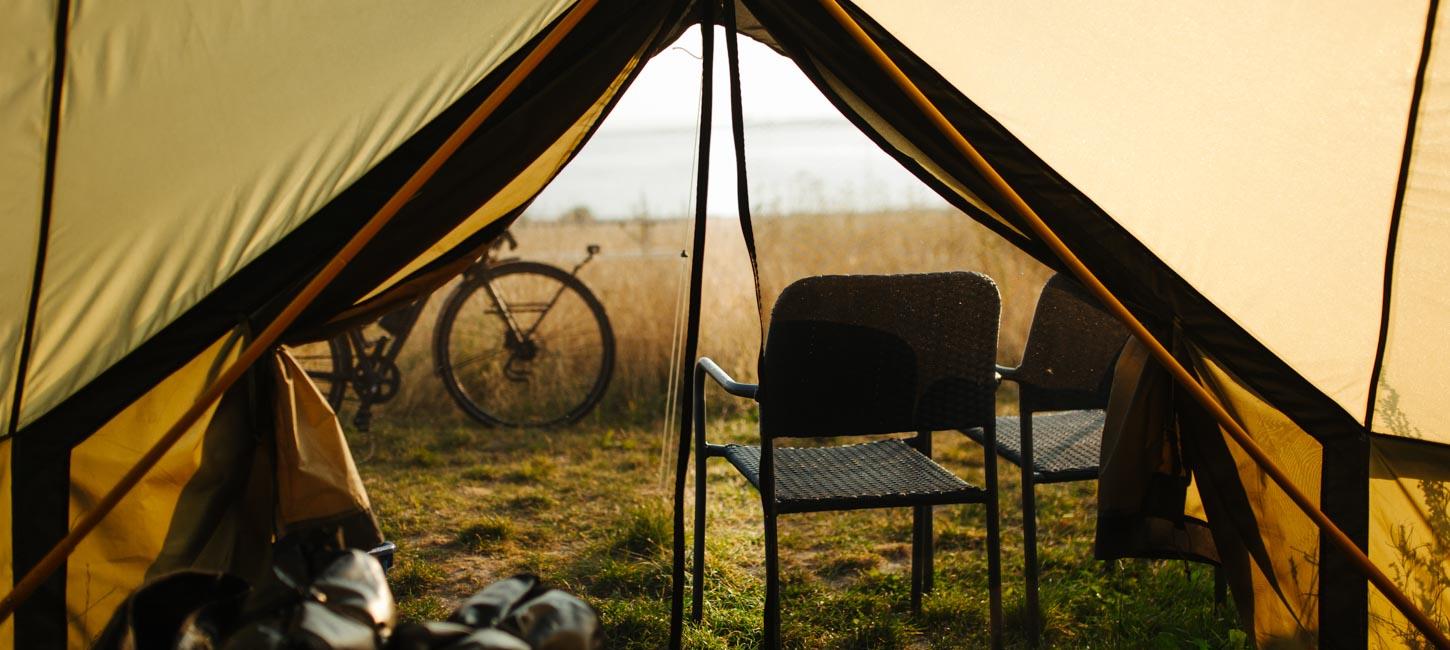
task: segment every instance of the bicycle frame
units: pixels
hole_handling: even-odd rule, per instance
[[[488,296],[498,310],[506,325],[517,341],[524,342],[529,341],[544,319],[565,292],[565,288],[561,286],[554,294],[542,310],[542,314],[526,332],[522,329],[506,301],[492,284],[484,280],[483,284]],[[601,248],[597,245],[591,244],[586,249],[586,257],[570,270],[570,275],[574,276],[598,254]],[[473,269],[488,269],[511,260],[495,262],[486,256],[482,264],[473,266],[466,273],[473,273],[475,277],[487,277],[483,274]]]

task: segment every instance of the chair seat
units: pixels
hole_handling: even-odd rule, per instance
[[[983,502],[989,493],[962,480],[901,440],[886,440],[846,446],[803,448],[776,447],[775,451],[777,511],[783,513]],[[731,444],[723,447],[721,452],[758,490],[760,483],[760,447]]]
[[[1095,409],[1037,413],[1033,415],[1033,459],[1034,479],[1040,483],[1064,482],[1096,479],[1099,474],[1101,441],[1106,411]],[[1020,418],[1016,416],[1003,416],[996,419],[997,446],[1000,455],[1021,468],[1022,463]],[[981,428],[964,432],[981,444],[983,436]]]

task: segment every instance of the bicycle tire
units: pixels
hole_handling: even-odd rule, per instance
[[[500,264],[464,277],[445,302],[434,330],[434,362],[447,391],[465,413],[487,426],[511,428],[554,428],[576,423],[597,406],[611,381],[615,359],[615,341],[612,327],[602,304],[578,278],[557,267],[537,262],[517,261]],[[579,319],[587,310],[589,335],[597,338],[578,347],[598,348],[598,363],[584,365],[578,391],[567,388],[561,406],[555,403],[557,395],[546,395],[542,392],[561,385],[554,382],[576,383],[566,374],[573,369],[559,344],[557,332],[540,333],[535,356],[559,352],[545,361],[565,361],[559,372],[549,372],[550,363],[540,363],[537,367],[548,376],[523,380],[497,374],[466,372],[467,378],[460,376],[464,369],[457,359],[470,344],[466,335],[478,334],[479,343],[496,354],[508,346],[508,329],[502,326],[504,316],[494,311],[474,327],[496,327],[498,332],[460,332],[458,318],[465,308],[493,304],[484,288],[491,282],[497,291],[531,282],[560,294],[534,321],[520,323],[521,328],[538,330],[556,309],[570,311],[549,324],[553,328],[564,318]],[[542,414],[526,417],[511,411],[498,389],[516,388],[524,382],[536,389],[532,403],[525,397],[522,408],[545,403]],[[536,305],[517,300],[512,308],[524,314],[531,313],[519,305]],[[521,355],[508,351],[506,365],[521,360]],[[526,360],[532,370],[537,356]]]
[[[336,414],[340,414],[345,396],[352,377],[352,359],[350,346],[346,340],[346,333],[325,341],[310,343],[292,348],[292,354],[323,395]],[[320,347],[324,345],[328,346],[325,351]]]

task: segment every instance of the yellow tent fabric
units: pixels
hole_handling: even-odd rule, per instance
[[[84,540],[71,557],[66,584],[70,647],[89,647],[109,619],[110,612],[143,580],[167,544],[185,487],[204,462],[205,448],[230,435],[248,436],[236,399],[215,405],[128,497],[123,500],[94,533]],[[136,456],[150,446],[209,384],[224,365],[234,359],[242,342],[238,336],[227,336],[111,420],[73,451],[70,509],[72,519],[89,509],[132,465]]]
[[[1450,556],[1444,552],[1450,542],[1450,466],[1441,459],[1424,455],[1412,444],[1387,439],[1377,441],[1372,448],[1370,557],[1399,583],[1410,587],[1417,603],[1442,630],[1450,626]],[[1388,648],[1421,646],[1421,636],[1384,597],[1375,592],[1370,601],[1371,646]]]
[[[1440,544],[1437,534],[1399,532],[1394,522],[1438,520],[1440,475],[1406,466],[1406,457],[1450,467],[1449,299],[1450,218],[1446,19],[1426,0],[1392,2],[1060,5],[855,0],[849,10],[1101,278],[1145,319],[1177,327],[1199,372],[1264,443],[1274,444],[1305,488],[1385,567],[1396,567],[1395,543]],[[0,247],[0,367],[0,584],[14,578],[157,430],[159,419],[192,395],[228,335],[258,325],[369,214],[571,3],[567,0],[441,1],[423,9],[375,0],[339,3],[28,0],[10,8],[0,28],[0,208],[7,234]],[[379,242],[303,318],[293,341],[403,295],[427,290],[515,214],[579,148],[645,59],[681,27],[689,2],[623,0],[601,5]],[[1195,476],[1211,526],[1239,536],[1249,621],[1261,642],[1313,643],[1323,635],[1395,645],[1394,618],[1243,459],[1228,451]],[[252,495],[257,486],[211,470],[204,440],[230,440],[216,429],[195,439],[127,507],[150,531],[126,542],[118,529],[104,529],[16,621],[10,642],[85,643],[107,606],[82,589],[87,571],[120,592],[168,561],[252,564],[178,522],[177,511],[229,522],[231,539],[249,535],[258,514],[206,500],[202,482]],[[739,0],[745,25],[790,57],[848,117],[943,196],[1017,245],[1041,256],[1040,246],[813,2]],[[268,401],[268,421],[291,422],[299,490],[312,490],[307,467],[326,467],[341,510],[366,507],[365,495],[350,483],[336,429],[297,381]],[[1400,576],[1417,596],[1439,603],[1427,563]],[[1216,512],[1214,497],[1228,492],[1251,503]],[[1204,434],[1203,449],[1224,451],[1224,440]],[[266,518],[275,525],[276,495],[268,494]],[[297,380],[284,358],[277,379]],[[300,462],[316,449],[322,465]]]
[[[21,3],[0,28],[0,203],[10,236],[0,247],[0,446],[0,580],[7,589],[169,425],[235,351],[238,338],[264,324],[296,280],[319,266],[573,4],[572,0],[445,1],[425,10],[386,2],[109,4],[74,0]],[[0,630],[0,646],[88,646],[119,601],[145,578],[173,568],[204,567],[256,577],[269,560],[269,541],[313,526],[336,525],[359,547],[377,541],[377,529],[335,417],[286,355],[249,377],[217,405],[75,553],[68,564]],[[588,137],[646,58],[676,29],[682,7],[672,2],[616,2],[594,10],[407,208],[397,224],[301,320],[297,337],[376,294],[428,291],[446,278],[439,273],[477,248],[553,177]]]
[[[30,278],[35,271],[39,226],[45,183],[47,124],[50,111],[51,72],[55,56],[51,48],[56,11],[53,2],[22,3],[10,8],[0,44],[0,64],[3,68],[0,97],[0,214],[5,216],[6,236],[0,240],[0,299],[6,307],[6,316],[0,319],[0,431],[8,432],[14,397],[13,379],[18,369],[24,327],[23,321],[13,316],[29,304],[31,293]]]
[[[405,11],[391,3],[203,3],[164,1],[136,5],[76,2],[70,16],[55,159],[55,177],[38,310],[34,315],[19,421],[10,426],[8,409],[0,418],[11,432],[33,421],[139,345],[300,224],[519,49],[571,3],[517,0],[485,3],[457,1],[433,5],[426,11]],[[44,101],[1,106],[0,124],[24,121],[29,136],[45,137]],[[49,47],[52,31],[7,21],[5,41],[13,34]],[[42,52],[6,59],[4,76],[31,77]],[[31,271],[1,274],[5,296],[26,292],[35,280]],[[24,329],[27,310],[6,309],[0,333]],[[42,217],[38,204],[33,210],[6,212],[16,224],[34,227]],[[44,168],[44,145],[27,157],[37,177]],[[40,3],[23,3],[25,15],[56,16]],[[0,392],[15,393],[14,371],[0,375]],[[33,254],[35,238],[15,239]],[[48,78],[30,84],[48,92]],[[6,205],[23,197],[5,191]],[[23,253],[5,263],[24,265]]]
[[[1344,2],[1327,11],[1304,11],[1278,3],[1240,2],[1210,5],[1139,2],[1076,6],[863,0],[857,5],[990,114],[1210,300],[1360,421],[1366,414],[1379,330],[1387,239],[1427,11],[1424,2]]]
[[[283,533],[320,522],[369,513],[371,506],[334,411],[294,358],[284,350],[275,356],[272,363],[272,372],[278,387],[276,400],[277,420],[278,528]],[[364,543],[375,544],[383,540],[375,539]]]
[[[1184,354],[1263,446],[1275,450],[1301,487],[1366,550],[1382,543],[1385,509],[1417,508],[1427,522],[1443,507],[1431,498],[1387,501],[1381,479],[1371,477],[1371,451],[1392,439],[1412,439],[1416,453],[1450,467],[1450,411],[1443,368],[1450,367],[1450,303],[1442,294],[1450,275],[1443,251],[1450,247],[1445,138],[1445,13],[1427,1],[1337,3],[1332,7],[1287,3],[1061,5],[853,0],[843,6],[1091,269],[1145,321],[1173,328],[1193,352]],[[1358,646],[1356,639],[1385,638],[1366,583],[1344,559],[1320,544],[1318,532],[1217,434],[1201,432],[1197,487],[1206,495],[1233,496],[1236,506],[1206,513],[1214,530],[1232,531],[1251,553],[1235,559],[1246,579],[1234,592],[1253,607],[1243,618],[1262,644],[1307,645],[1328,637]],[[755,21],[849,117],[956,205],[1030,252],[1034,242],[1014,239],[1013,217],[991,191],[814,3],[745,0]],[[1405,574],[1396,579],[1417,598],[1437,601],[1436,588]]]
[[[1450,298],[1444,290],[1450,267],[1445,251],[1450,238],[1450,206],[1445,199],[1450,184],[1450,117],[1445,108],[1450,105],[1450,32],[1450,14],[1439,12],[1433,32],[1420,109],[1417,117],[1392,270],[1393,282],[1387,325],[1383,366],[1375,399],[1374,430],[1384,434],[1432,440],[1450,445],[1450,409],[1444,396],[1450,395],[1450,377],[1444,370],[1450,362],[1450,347],[1443,344],[1445,333],[1450,330]]]

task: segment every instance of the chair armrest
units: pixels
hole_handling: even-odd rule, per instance
[[[700,357],[695,366],[693,388],[693,416],[695,440],[701,459],[710,456],[723,456],[724,446],[708,444],[705,438],[705,377],[709,376],[730,394],[755,400],[759,385],[736,382],[709,357]],[[683,447],[689,443],[682,439],[680,443]]]
[[[758,385],[737,382],[732,378],[712,360],[707,357],[701,357],[697,362],[697,369],[702,370],[713,379],[729,394],[754,400],[758,391]]]
[[[996,379],[999,384],[1003,381],[1017,381],[1017,374],[1020,367],[1016,368],[1012,368],[1000,365],[996,365]]]

